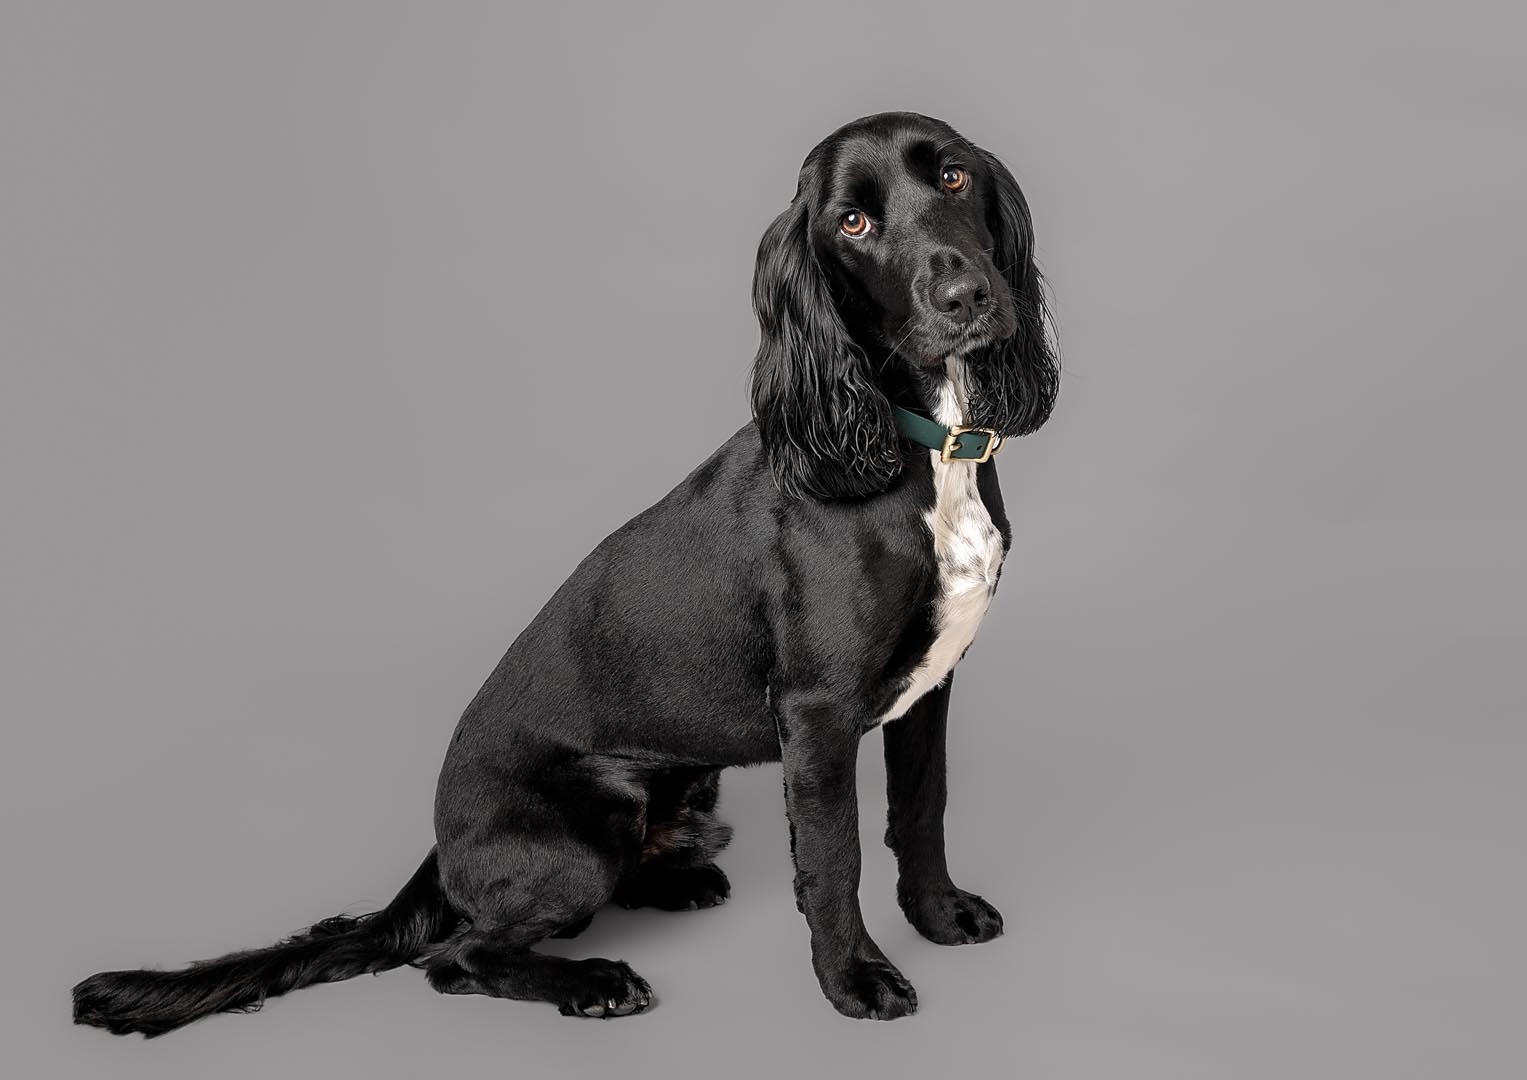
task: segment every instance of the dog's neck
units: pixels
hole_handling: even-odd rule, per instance
[[[913,368],[898,364],[886,373],[884,389],[892,402],[928,416],[947,426],[963,425],[968,422],[969,394],[966,358],[951,356],[938,366]]]

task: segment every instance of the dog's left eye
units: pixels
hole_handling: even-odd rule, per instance
[[[959,192],[965,190],[970,182],[970,175],[967,170],[959,166],[947,166],[942,170],[941,179],[942,186],[947,190],[953,192]]]

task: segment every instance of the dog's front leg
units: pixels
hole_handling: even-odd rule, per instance
[[[946,749],[947,712],[953,675],[926,694],[903,716],[884,726],[884,746],[887,770],[889,811],[886,841],[895,854],[898,866],[898,900],[910,923],[925,937],[940,944],[960,944],[989,941],[1002,933],[1003,923],[1000,913],[983,898],[954,886],[947,868],[943,820],[947,798]]]
[[[894,1019],[916,1010],[916,992],[870,937],[864,925],[857,897],[861,866],[854,766],[862,728],[834,706],[799,701],[781,706],[778,716],[797,900],[810,928],[813,964],[824,994],[841,1013],[858,1018]]]

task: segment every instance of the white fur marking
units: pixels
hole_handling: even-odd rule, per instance
[[[939,589],[934,604],[934,637],[923,658],[892,706],[879,719],[882,724],[904,714],[918,698],[945,680],[974,639],[990,603],[1003,557],[1002,540],[976,487],[976,464],[972,461],[941,462],[939,451],[931,450],[935,494],[934,507],[924,516],[932,535]],[[947,380],[933,411],[936,419],[947,426],[963,425],[967,399],[964,360],[953,358],[946,360]]]

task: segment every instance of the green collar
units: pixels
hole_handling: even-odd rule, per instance
[[[895,423],[901,433],[915,443],[940,452],[941,462],[962,461],[986,462],[1007,442],[995,429],[966,426],[948,427],[917,413],[893,404],[891,407]]]

